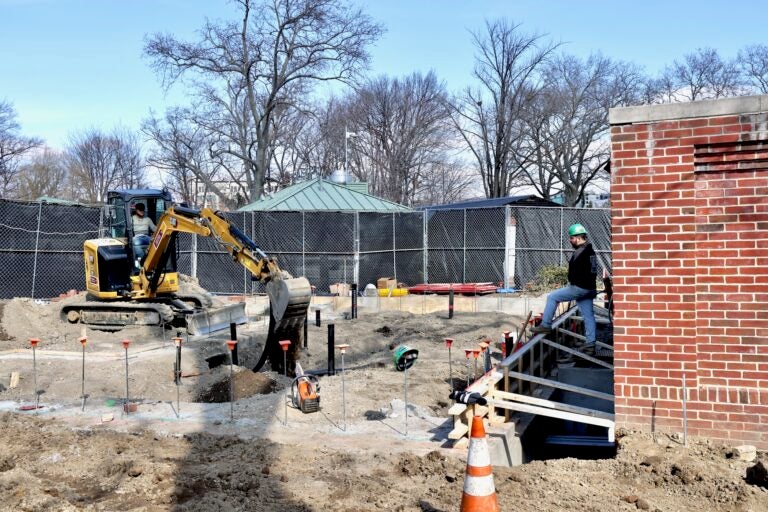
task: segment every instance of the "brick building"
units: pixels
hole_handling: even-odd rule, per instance
[[[612,253],[616,304],[615,327],[615,385],[617,426],[682,432],[685,407],[688,434],[753,444],[768,449],[768,95],[698,102],[613,109],[610,113],[612,152]]]

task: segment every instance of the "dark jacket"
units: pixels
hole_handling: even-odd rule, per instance
[[[597,266],[597,259],[591,243],[586,243],[574,251],[569,261],[568,272],[568,280],[570,284],[588,290],[596,290]]]

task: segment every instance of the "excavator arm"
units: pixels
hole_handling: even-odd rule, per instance
[[[254,279],[264,283],[270,300],[270,328],[264,354],[254,370],[261,368],[267,356],[270,360],[273,368],[282,368],[282,350],[277,342],[284,339],[292,340],[292,345],[289,354],[289,373],[293,372],[293,365],[297,357],[301,333],[311,298],[311,287],[305,277],[295,278],[280,268],[274,259],[269,257],[245,234],[220,214],[208,208],[196,209],[175,205],[169,208],[158,221],[155,232],[142,264],[139,277],[139,289],[133,291],[135,298],[152,298],[158,286],[168,257],[168,250],[171,241],[179,232],[212,238],[231,255],[233,260],[248,269]]]

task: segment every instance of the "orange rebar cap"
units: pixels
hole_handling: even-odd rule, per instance
[[[451,338],[446,338],[444,339],[446,347],[450,348],[454,340]]]
[[[226,343],[230,351],[233,351],[238,342],[236,341],[238,340],[227,340]]]
[[[81,337],[77,340],[84,346],[85,346],[87,342],[87,337],[83,336],[84,337]]]
[[[182,343],[182,338],[180,337],[173,337],[172,340],[173,340],[176,347],[180,347]]]
[[[284,351],[287,352],[289,345],[290,347],[291,341],[289,340],[280,340],[279,343]]]
[[[36,347],[40,341],[38,338],[30,338],[29,341],[32,347]]]
[[[127,349],[129,346],[131,342],[131,340],[127,339],[123,339],[121,342],[124,349]]]

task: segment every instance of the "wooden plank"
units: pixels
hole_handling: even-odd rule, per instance
[[[606,427],[610,429],[614,428],[615,422],[612,420],[574,413],[527,404],[515,402],[499,401],[494,400],[492,405],[502,408],[509,408],[515,411],[556,418],[583,423]]]
[[[614,421],[614,414],[603,411],[576,406],[539,398],[512,393],[498,392],[494,395],[494,399],[501,399],[511,401],[526,403],[533,405],[580,414],[611,420]]]
[[[562,383],[548,379],[533,377],[528,375],[510,371],[510,376],[518,378],[551,387],[563,390],[577,393],[613,402],[615,399],[614,395],[600,392],[589,389]]]
[[[604,367],[608,369],[614,369],[614,366],[601,360],[591,356],[585,354],[577,350],[551,341],[543,338],[542,342],[554,347],[562,351],[564,351],[582,358],[600,366]]]
[[[453,430],[448,434],[448,438],[453,440],[457,440],[463,437],[468,434],[469,429],[467,425],[463,424],[460,424],[455,426]]]
[[[448,415],[458,415],[465,411],[467,408],[466,404],[460,403],[454,403],[456,404],[452,405],[448,412]]]
[[[9,388],[12,389],[17,387],[19,383],[20,377],[20,376],[19,372],[12,372],[10,378]]]

